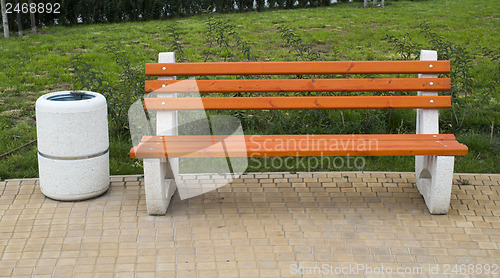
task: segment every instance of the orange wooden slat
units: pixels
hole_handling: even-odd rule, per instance
[[[467,147],[455,141],[442,142],[434,141],[383,141],[377,142],[366,140],[359,141],[347,141],[335,142],[335,144],[323,144],[315,142],[311,142],[307,145],[285,144],[281,142],[272,142],[265,144],[246,142],[246,147],[242,147],[241,142],[225,142],[225,144],[218,143],[218,144],[176,142],[156,143],[143,143],[131,150],[131,157],[141,158],[164,157],[223,157],[227,156],[234,157],[253,157],[276,156],[382,156],[405,155],[466,155],[468,151]]]
[[[364,79],[249,79],[227,80],[147,80],[145,83],[145,92],[186,93],[200,92],[201,93],[210,93],[215,92],[219,93],[240,92],[313,92],[348,91],[446,91],[451,89],[451,82],[449,78],[366,78]],[[168,87],[171,84],[177,84],[174,86]]]
[[[410,146],[414,145],[418,148],[426,148],[437,149],[435,148],[452,149],[462,145],[456,141],[388,141],[366,140],[351,140],[323,141],[320,140],[316,141],[306,141],[302,142],[294,141],[273,141],[249,142],[235,141],[203,142],[154,142],[140,143],[135,150],[140,150],[147,153],[152,151],[161,153],[200,152],[210,151],[212,147],[217,150],[217,145],[224,145],[230,150],[238,151],[245,149],[254,152],[274,152],[287,151],[300,152],[323,151],[340,151],[344,150],[369,151],[377,151],[384,148],[398,146]]]
[[[149,141],[144,141],[139,144],[146,146],[160,146],[176,148],[197,148],[202,146],[204,147],[209,146],[223,142],[225,144],[236,146],[239,144],[243,143],[261,148],[266,148],[269,146],[281,145],[286,146],[292,146],[304,149],[317,148],[313,146],[323,146],[321,147],[333,146],[337,147],[347,145],[366,143],[380,145],[395,144],[408,144],[412,142],[418,142],[426,144],[449,145],[460,144],[455,140],[378,140],[370,138],[364,139],[342,139],[338,140],[334,139],[328,139],[290,140],[292,139],[284,140],[277,139],[271,140],[241,140],[230,137],[223,140],[217,141],[165,141],[161,142]]]
[[[207,97],[165,98],[144,98],[144,106],[146,110],[267,110],[290,109],[375,109],[392,108],[396,109],[413,108],[432,108],[434,109],[451,107],[451,96],[321,96],[316,97],[310,96],[297,97]]]
[[[222,140],[241,141],[257,142],[270,141],[306,141],[341,140],[367,140],[390,141],[447,141],[449,140],[456,141],[454,134],[337,134],[333,135],[327,134],[305,134],[303,135],[220,135],[187,135],[165,136],[143,136],[141,140],[142,143],[161,142],[218,142]]]
[[[216,75],[284,75],[307,74],[395,74],[418,73],[431,73],[433,74],[450,72],[450,62],[446,60],[440,61],[319,61],[297,62],[217,62],[195,63],[146,63],[146,75],[157,76],[165,75],[172,76]]]
[[[223,135],[213,136],[145,136],[139,145],[131,149],[131,157],[163,157],[167,155],[174,157],[223,157],[225,152],[222,148],[221,140],[223,140],[230,156],[307,156],[322,155],[326,156],[357,155],[462,155],[467,154],[467,147],[457,142],[452,134],[356,134],[354,135],[245,135],[228,137]]]

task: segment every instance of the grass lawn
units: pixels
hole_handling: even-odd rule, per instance
[[[467,49],[471,55],[472,88],[466,118],[462,127],[454,131],[459,141],[469,146],[470,155],[456,158],[455,172],[500,173],[500,143],[498,127],[500,123],[500,97],[498,85],[498,57],[500,41],[500,13],[497,0],[432,0],[426,1],[389,1],[385,8],[360,9],[360,3],[335,4],[330,7],[214,15],[215,19],[227,19],[238,36],[247,42],[252,55],[259,61],[297,60],[297,53],[285,43],[277,27],[282,26],[291,29],[309,46],[327,60],[393,60],[401,58],[391,44],[384,40],[385,35],[401,37],[408,32],[412,37],[412,41],[426,45],[426,38],[416,29],[419,24],[427,22],[433,32]],[[158,53],[172,49],[172,38],[168,31],[171,26],[176,26],[180,37],[178,42],[185,51],[181,61],[190,62],[203,61],[207,54],[215,60],[223,61],[223,55],[208,48],[206,18],[202,15],[158,21],[43,28],[40,34],[0,39],[0,155],[36,138],[35,119],[35,100],[45,93],[61,90],[75,89],[75,76],[69,68],[72,60],[77,54],[101,71],[116,84],[121,70],[104,49],[107,43],[120,49],[133,67],[143,72],[145,62],[156,62]],[[34,177],[38,176],[36,150],[36,143],[0,159],[0,179],[11,178]],[[131,144],[126,136],[115,136],[111,138],[110,156],[111,174],[132,174],[143,173],[140,162],[127,157]],[[380,157],[368,159],[364,170],[413,171],[413,157]],[[401,117],[395,124],[410,132],[414,129],[414,111],[395,113]],[[301,126],[289,126],[288,131],[292,129],[302,133],[331,132],[328,126],[307,127]],[[231,53],[234,60],[245,60],[244,54],[233,49]],[[357,119],[360,113],[346,114],[346,122]],[[491,59],[481,47],[487,47],[496,59]],[[448,110],[443,112],[443,117],[452,123]],[[340,119],[339,111],[332,111],[332,118]],[[376,133],[378,124],[369,132]],[[494,122],[493,137],[489,136]],[[254,169],[262,171],[267,168],[261,167]]]

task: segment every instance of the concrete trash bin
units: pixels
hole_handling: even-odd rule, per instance
[[[60,91],[41,96],[36,102],[36,119],[38,150],[38,158],[40,187],[43,194],[52,199],[69,201],[74,200],[83,200],[100,195],[109,189],[109,148],[107,110],[106,99],[100,94],[94,92],[82,91],[73,92],[67,91]]]

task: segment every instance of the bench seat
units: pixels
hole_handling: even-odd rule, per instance
[[[134,158],[183,157],[267,157],[308,156],[404,156],[427,155],[467,155],[468,147],[459,143],[453,134],[364,134],[362,135],[246,135],[226,136],[222,135],[216,136],[193,135],[185,136],[144,136],[140,144],[130,149],[130,156]]]

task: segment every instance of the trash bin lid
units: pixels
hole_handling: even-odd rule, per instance
[[[83,92],[79,91],[81,92],[71,92],[63,94],[59,94],[47,97],[47,100],[52,101],[71,101],[86,100],[91,99],[95,97],[94,95]]]

